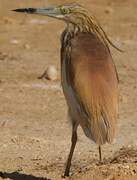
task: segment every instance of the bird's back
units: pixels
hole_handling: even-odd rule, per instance
[[[73,106],[80,106],[80,112],[78,114],[79,122],[83,129],[86,135],[97,143],[99,144],[103,144],[107,142],[112,142],[115,132],[117,109],[118,84],[117,74],[109,49],[93,34],[89,33],[79,33],[71,39],[62,54],[64,60],[68,67],[65,70],[66,76],[66,80],[69,86],[72,90],[74,94],[73,97],[77,103],[74,104],[74,102],[70,100],[69,105],[70,107],[72,104],[72,107],[78,109],[78,107]],[[67,97],[68,92],[64,91]],[[68,100],[69,102],[69,98],[65,98]]]

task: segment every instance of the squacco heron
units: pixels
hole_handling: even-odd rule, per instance
[[[61,36],[61,81],[66,101],[68,106],[68,110],[72,125],[72,140],[71,146],[66,165],[64,176],[69,176],[71,162],[73,154],[77,140],[77,129],[80,124],[86,136],[92,140],[98,145],[99,149],[99,156],[101,162],[101,145],[112,142],[114,138],[116,127],[117,112],[118,102],[118,77],[114,62],[113,61],[109,47],[110,45],[119,50],[110,40],[100,25],[97,21],[86,9],[79,5],[75,4],[70,4],[68,5],[61,5],[56,7],[42,8],[30,8],[16,9],[13,11],[48,16],[61,20],[65,21],[67,25]]]

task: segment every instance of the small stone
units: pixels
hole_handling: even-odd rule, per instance
[[[5,149],[8,145],[7,144],[3,144],[3,146]]]
[[[13,39],[9,42],[12,44],[16,45],[20,43],[20,41],[16,39]]]
[[[30,45],[29,44],[25,44],[24,47],[25,49],[29,50],[30,49]]]
[[[46,70],[40,78],[39,76],[40,79],[44,77],[49,80],[52,80],[53,81],[58,79],[58,73],[56,68],[54,67],[56,66],[50,65]]]
[[[127,165],[123,167],[126,169],[129,169],[129,166]]]
[[[135,175],[136,172],[132,171],[130,172],[132,176]]]
[[[105,7],[107,8],[103,11],[107,14],[113,13],[113,9],[110,7]]]

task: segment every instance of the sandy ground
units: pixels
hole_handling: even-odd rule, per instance
[[[60,57],[59,57],[60,43],[59,37],[65,25],[61,22],[46,17],[18,14],[10,11],[13,9],[23,7],[40,7],[61,4],[62,0],[28,0],[16,0],[12,1],[6,0],[0,0],[0,104],[0,179],[27,180],[61,180],[66,159],[69,151],[71,132],[71,126],[67,118],[67,108],[61,88],[60,83],[60,79],[54,82],[38,78],[49,65],[54,65],[58,70],[58,74],[60,71]],[[104,164],[98,165],[98,154],[97,147],[94,143],[87,139],[79,127],[79,139],[73,159],[70,177],[65,179],[76,180],[136,180],[137,178],[137,85],[137,18],[136,14],[137,4],[136,0],[80,0],[76,1],[89,8],[98,19],[113,42],[126,52],[120,53],[112,48],[112,54],[117,67],[120,80],[120,99],[118,125],[118,129],[115,142],[111,145],[104,145],[102,149],[103,150]],[[62,1],[66,3],[72,1]]]

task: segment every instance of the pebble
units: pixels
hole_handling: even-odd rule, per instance
[[[25,44],[24,47],[24,48],[28,50],[31,49],[30,45],[29,44]]]
[[[58,76],[58,73],[56,68],[54,67],[56,66],[51,65],[46,69],[45,74],[45,78],[49,80],[54,80],[52,81],[57,80]]]
[[[109,14],[113,13],[113,9],[110,7],[105,7],[107,8],[103,11],[107,14]]]
[[[16,39],[13,39],[9,42],[12,44],[16,45],[20,43],[20,41]]]
[[[128,169],[131,168],[127,165],[123,167],[126,169]]]

